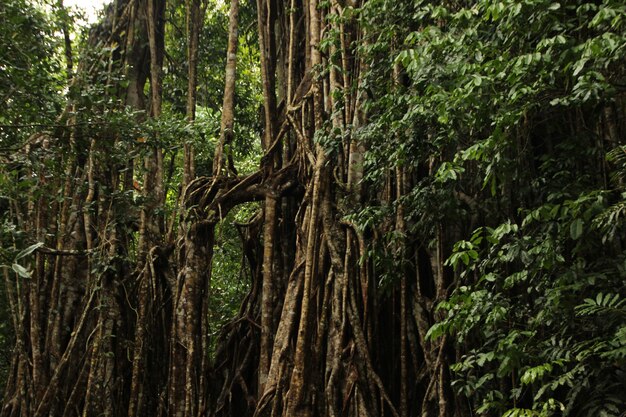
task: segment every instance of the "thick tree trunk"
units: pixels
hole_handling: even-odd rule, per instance
[[[359,49],[370,39],[355,16],[344,11],[358,2],[303,0],[257,0],[258,27],[264,107],[263,156],[258,172],[239,177],[232,160],[237,55],[239,0],[231,0],[221,134],[215,150],[212,177],[196,177],[194,147],[185,143],[183,175],[178,208],[169,220],[164,218],[163,152],[155,138],[137,138],[137,146],[148,150],[144,161],[137,157],[120,167],[106,158],[106,141],[118,138],[84,136],[85,132],[73,131],[67,136],[71,156],[64,156],[65,178],[48,185],[60,200],[49,213],[52,198],[43,194],[14,209],[24,228],[47,246],[33,257],[33,281],[13,280],[9,271],[3,271],[17,338],[12,370],[0,416],[195,416],[376,417],[451,416],[446,339],[435,345],[424,338],[434,319],[433,306],[447,296],[449,281],[445,271],[446,235],[440,227],[432,251],[411,244],[403,200],[416,178],[405,166],[388,167],[385,190],[365,190],[365,149],[360,130],[367,126],[366,101],[368,63]],[[165,2],[161,0],[119,1],[111,8],[113,27],[104,28],[104,37],[112,43],[112,30],[122,40],[123,60],[110,65],[126,74],[125,104],[155,119],[161,117]],[[238,225],[252,285],[237,317],[226,326],[216,344],[215,361],[210,362],[208,309],[215,228],[233,207],[251,201],[264,201],[263,210],[247,225]],[[186,120],[195,120],[199,36],[203,20],[202,1],[187,0],[188,72]],[[133,171],[143,162],[142,211],[121,225],[112,190],[132,192]],[[364,204],[368,194],[395,210],[395,215],[363,228],[347,218]],[[392,257],[397,268],[387,290],[380,285],[380,264],[367,255],[379,250]],[[382,237],[395,232],[401,238],[382,248]],[[43,232],[51,223],[57,225],[54,239]],[[45,172],[31,173],[29,178],[45,178]],[[137,247],[129,231],[136,227]],[[150,97],[143,95],[149,78]]]
[[[234,129],[235,89],[237,60],[238,38],[238,24],[239,4],[239,0],[231,0],[229,19],[227,56],[225,74],[225,82],[221,121],[220,137],[217,145],[215,151],[213,173],[214,177],[221,175],[223,171],[232,172],[236,175],[236,171],[233,166],[231,146],[234,134],[233,127]],[[224,163],[229,163],[227,168]],[[224,161],[226,157],[228,161]]]
[[[187,99],[186,108],[187,119],[191,123],[195,122],[196,110],[197,78],[199,50],[200,34],[203,24],[204,14],[207,3],[206,1],[203,5],[202,0],[186,0],[186,26],[188,47],[187,48],[187,56],[189,64],[188,69]],[[181,195],[183,195],[186,187],[194,179],[196,170],[195,163],[195,150],[191,143],[185,142],[184,147],[183,180],[181,187]]]

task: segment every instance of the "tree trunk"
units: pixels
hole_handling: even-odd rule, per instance
[[[233,159],[239,0],[231,1],[220,138],[215,150],[211,177],[197,177],[193,145],[184,143],[183,177],[176,207],[167,219],[162,150],[158,138],[134,138],[136,155],[121,163],[108,158],[106,147],[123,141],[114,134],[94,134],[76,127],[67,134],[65,148],[56,151],[63,164],[64,178],[56,177],[43,193],[13,204],[14,216],[36,240],[46,244],[32,256],[32,281],[17,280],[10,271],[3,270],[17,340],[1,416],[195,416],[376,417],[451,416],[446,338],[435,344],[424,339],[429,326],[435,319],[434,306],[448,295],[449,279],[443,262],[450,249],[443,226],[436,232],[434,250],[412,243],[403,200],[418,176],[404,166],[386,167],[385,189],[367,190],[365,167],[369,62],[363,50],[374,35],[351,10],[364,2],[301,0],[256,0],[264,108],[261,144],[264,154],[256,173],[238,175]],[[125,75],[127,84],[117,99],[143,114],[137,121],[162,117],[165,0],[117,1],[89,42],[112,47],[115,37],[122,51],[106,57],[111,81],[116,70]],[[216,227],[233,207],[253,201],[263,201],[263,210],[245,225],[238,225],[245,261],[250,270],[251,286],[237,317],[220,332],[214,358],[209,357],[209,300]],[[204,5],[200,0],[186,1],[188,49],[187,121],[195,121],[197,76]],[[349,217],[367,204],[369,198],[385,204],[394,214],[368,226],[359,225]],[[116,205],[120,194],[132,193],[136,177],[142,192],[136,212],[128,213]],[[370,255],[379,252],[393,259],[394,278],[386,282],[380,263]],[[21,173],[31,180],[47,177],[44,169]],[[75,78],[89,72],[88,64],[79,63]],[[77,119],[75,103],[69,103],[67,113]],[[393,244],[384,245],[384,237],[398,235]],[[149,98],[143,92],[150,79]]]

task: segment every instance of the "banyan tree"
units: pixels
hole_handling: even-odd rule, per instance
[[[508,82],[496,74],[509,69],[485,67],[469,84],[459,85],[444,69],[463,61],[455,53],[454,36],[464,29],[462,11],[475,10],[461,2],[441,3],[370,0],[256,0],[256,5],[230,1],[224,77],[219,135],[209,165],[197,166],[197,144],[189,140],[180,145],[180,157],[168,159],[159,121],[162,115],[168,10],[183,9],[185,25],[174,36],[185,37],[186,124],[194,127],[197,105],[199,46],[213,39],[201,36],[209,0],[114,0],[87,36],[73,72],[71,42],[66,44],[70,78],[64,108],[53,125],[38,130],[16,149],[10,162],[12,179],[34,185],[12,199],[6,211],[22,231],[13,267],[2,270],[16,340],[0,416],[116,416],[453,417],[470,416],[475,405],[454,388],[451,366],[480,345],[478,332],[456,344],[450,335],[455,323],[445,320],[455,301],[438,309],[436,305],[466,291],[474,282],[488,284],[499,264],[477,264],[485,229],[509,221],[509,230],[501,231],[502,244],[518,230],[510,223],[525,219],[517,208],[533,209],[545,197],[533,194],[534,179],[546,172],[544,157],[558,153],[568,130],[594,133],[578,139],[599,152],[576,157],[572,173],[594,167],[587,182],[607,187],[614,169],[603,156],[624,141],[624,84],[615,81],[614,99],[593,104],[564,102],[550,115],[563,123],[549,126],[531,104],[515,115],[502,101],[478,115],[478,99]],[[258,135],[247,140],[260,142],[261,159],[253,172],[238,173],[236,96],[242,10],[255,13],[262,95]],[[220,227],[231,211],[254,201],[256,209],[245,221],[236,223],[248,291],[235,316],[216,332],[209,314]],[[411,103],[412,97],[442,95],[446,90],[457,119],[447,120],[443,100],[436,115]],[[566,81],[544,89],[563,101],[578,94]],[[479,26],[465,41],[477,43],[500,35]],[[476,51],[468,65],[497,61],[498,53]],[[567,239],[580,239],[579,223],[568,219]],[[498,381],[500,391],[517,390],[514,376]],[[171,187],[171,170],[174,163],[182,165],[181,181]],[[434,32],[447,36],[437,47],[423,47]],[[519,170],[514,173],[489,155],[494,150]],[[140,136],[134,125],[153,125],[152,135]],[[483,181],[467,179],[492,162]],[[495,7],[480,24],[498,24]],[[513,275],[518,265],[512,261],[501,268]],[[622,254],[621,245],[614,240],[609,253]],[[433,61],[432,67],[415,68],[420,59]],[[463,125],[464,110],[478,119]],[[529,53],[520,65],[541,59]],[[521,41],[504,54],[528,47]],[[624,78],[623,68],[613,71],[616,81]],[[530,400],[525,393],[518,394],[520,405]],[[555,359],[550,371],[566,364]],[[615,358],[610,367],[624,366]],[[493,141],[472,142],[481,136]],[[494,321],[506,322],[502,312]]]

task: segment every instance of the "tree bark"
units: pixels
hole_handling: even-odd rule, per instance
[[[225,73],[225,82],[219,142],[216,147],[214,159],[213,175],[217,176],[221,175],[223,170],[234,171],[235,176],[237,174],[232,163],[232,154],[230,150],[234,134],[233,127],[234,127],[235,89],[237,58],[238,38],[238,24],[239,4],[239,0],[231,0],[229,16],[229,20],[227,57]],[[225,166],[225,151],[230,166]]]

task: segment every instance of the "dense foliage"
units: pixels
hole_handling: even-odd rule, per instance
[[[29,125],[50,123],[57,116],[62,98],[59,94],[65,80],[61,68],[61,62],[57,53],[60,43],[53,33],[59,28],[44,12],[26,0],[12,0],[3,2],[0,6],[0,23],[3,29],[0,35],[0,86],[2,107],[0,111],[0,137],[3,149],[16,143],[16,136],[27,129],[37,127]]]
[[[126,273],[137,257],[138,227],[141,208],[147,200],[142,196],[144,167],[133,163],[149,154],[147,142],[161,146],[169,166],[164,178],[167,196],[163,210],[175,224],[181,190],[183,144],[190,143],[197,148],[198,175],[210,175],[215,144],[219,136],[226,40],[228,36],[228,11],[222,3],[211,3],[203,27],[201,48],[200,83],[197,120],[190,124],[185,115],[187,74],[184,2],[176,3],[167,16],[166,61],[164,72],[164,113],[157,119],[147,118],[144,110],[127,105],[120,92],[129,86],[127,69],[118,65],[121,48],[119,38],[98,39],[107,28],[102,22],[85,27],[75,9],[63,8],[62,3],[40,4],[26,0],[9,0],[0,4],[0,92],[3,105],[0,109],[0,265],[3,275],[0,291],[7,301],[12,293],[20,297],[28,292],[29,280],[38,268],[29,257],[46,243],[52,248],[58,223],[38,232],[27,224],[36,204],[50,204],[53,211],[70,201],[74,215],[82,209],[70,194],[74,185],[79,191],[78,199],[86,199],[91,182],[81,168],[73,186],[64,183],[76,161],[84,164],[94,150],[93,166],[100,188],[100,199],[106,198],[116,206],[113,218],[107,221],[107,229],[118,228],[124,235],[125,249],[116,256],[99,256],[89,268],[91,273],[101,276],[115,271]],[[224,323],[233,317],[250,285],[248,273],[239,265],[243,254],[234,222],[247,222],[255,213],[256,206],[241,208],[230,214],[220,229],[209,315],[213,324],[211,334],[216,335]],[[241,33],[239,88],[236,153],[242,173],[252,172],[260,157],[258,139],[260,130],[257,114],[261,102],[256,35],[252,27],[254,9],[245,8],[241,15],[247,29]],[[4,301],[0,305],[0,377],[2,389],[9,376],[12,351],[16,349],[15,332],[21,325],[12,322],[12,311],[19,311],[13,318],[29,319],[24,309]],[[106,208],[92,201],[87,210],[102,217]],[[111,170],[121,173],[125,186],[110,183]],[[64,25],[72,39],[68,52],[63,42]],[[74,68],[67,68],[68,54],[74,54]],[[99,248],[108,243],[96,241]],[[101,19],[112,19],[103,13]]]
[[[40,124],[52,123],[59,110],[62,99],[60,92],[64,82],[56,52],[59,44],[54,35],[55,26],[44,13],[27,1],[11,0],[0,4],[0,84],[0,164],[8,163],[5,156],[18,149],[29,135],[41,128]],[[10,265],[19,251],[11,250],[11,243],[17,231],[8,213],[9,201],[20,191],[16,188],[13,180],[3,168],[0,172],[0,264]],[[14,338],[11,329],[9,306],[3,301],[0,305],[0,377],[2,381],[0,387],[4,387],[10,363],[10,357]],[[21,191],[29,185],[21,183]],[[4,292],[4,279],[0,291]]]
[[[63,43],[74,18],[59,2],[44,10],[27,0],[4,0],[0,5],[0,292],[9,302],[0,303],[0,378],[9,383],[0,415],[153,415],[263,416],[383,416],[623,417],[626,403],[626,4],[620,0],[484,0],[433,2],[426,0],[310,0],[239,2],[239,28],[230,33],[226,1],[118,1],[108,6],[101,22]],[[194,112],[190,112],[190,20],[193,4],[202,10]],[[237,40],[236,89],[230,93],[224,79],[229,38]],[[235,113],[233,131],[226,132],[223,114]],[[234,112],[221,101],[228,93],[234,94]],[[191,170],[187,150],[195,151]]]
[[[622,1],[537,1],[480,1],[461,4],[433,4],[421,1],[399,6],[395,2],[373,1],[366,4],[363,15],[374,25],[388,24],[389,30],[365,47],[377,64],[372,70],[371,124],[362,130],[369,140],[370,179],[381,180],[389,166],[405,166],[413,172],[417,182],[404,200],[414,237],[427,246],[443,226],[449,255],[446,264],[455,271],[449,300],[438,300],[444,319],[430,328],[429,337],[435,339],[447,333],[454,337],[459,355],[452,367],[454,392],[467,397],[479,415],[534,416],[618,416],[626,407],[624,384],[626,365],[626,305],[623,162],[626,37],[626,9]],[[403,65],[402,85],[377,84],[391,72],[393,62]],[[362,213],[367,219],[371,206]]]

